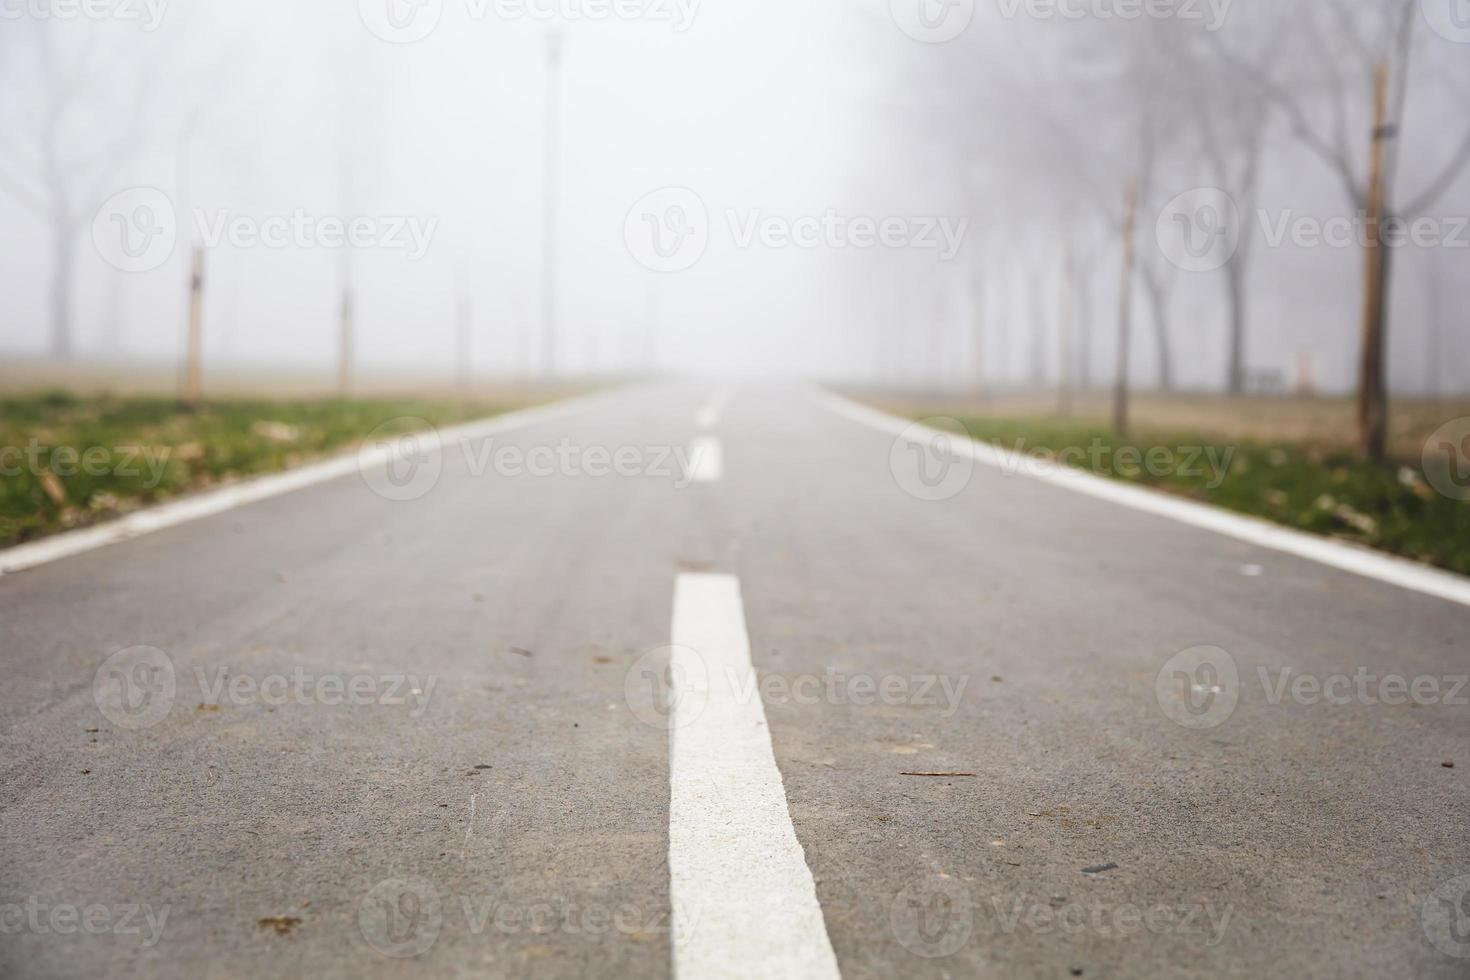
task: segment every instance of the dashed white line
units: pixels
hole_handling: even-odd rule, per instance
[[[724,412],[735,392],[734,387],[726,387],[717,392],[696,412],[695,421],[698,427],[706,430],[716,428],[722,419]]]
[[[692,482],[703,483],[719,482],[723,476],[723,457],[722,444],[718,438],[710,435],[701,435],[692,440],[688,455],[690,470],[689,478]]]
[[[1293,555],[1402,588],[1470,606],[1470,579],[1384,554],[1372,552],[1216,508],[1065,467],[1049,467],[1043,471],[1027,468],[1023,456],[988,444],[962,439],[952,441],[955,450],[985,465],[1066,488],[1073,491],[1211,531],[1255,545]],[[915,424],[821,390],[814,393],[816,401],[835,413],[879,431],[897,435],[913,429]],[[934,435],[936,430],[919,427],[920,431]]]
[[[669,852],[674,977],[678,980],[760,977],[766,980],[838,980],[840,975],[812,878],[793,827],[756,684],[738,579],[727,574],[680,574],[675,586],[670,674],[674,699],[671,714]]]

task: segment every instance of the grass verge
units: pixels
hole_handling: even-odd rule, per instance
[[[1002,418],[965,414],[951,417],[971,438],[1030,456],[1060,462],[1110,478],[1136,483],[1306,531],[1353,542],[1470,575],[1470,503],[1439,494],[1426,477],[1422,460],[1403,458],[1381,465],[1369,464],[1345,446],[1285,440],[1236,439],[1155,428],[1121,439],[1099,423],[1061,418]],[[932,410],[896,409],[890,405],[887,410],[916,419],[932,415]]]
[[[77,396],[60,391],[0,398],[0,548],[123,514],[143,506],[245,477],[279,471],[355,446],[360,438],[389,422],[398,431],[421,427],[413,418],[441,427],[501,413],[521,405],[481,400],[378,399],[216,400],[190,411],[171,398],[148,396]]]

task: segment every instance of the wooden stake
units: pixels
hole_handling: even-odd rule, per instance
[[[353,335],[354,329],[354,308],[351,288],[344,285],[340,311],[338,388],[340,396],[346,397],[351,394],[352,384]]]
[[[197,245],[192,249],[188,329],[187,333],[184,387],[184,402],[190,408],[197,408],[202,400],[202,330],[204,275],[204,249]]]

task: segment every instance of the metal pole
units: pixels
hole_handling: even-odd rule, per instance
[[[556,300],[557,216],[559,172],[561,35],[553,29],[547,34],[543,177],[541,341],[542,350],[541,369],[543,375],[549,377],[554,375],[557,337]]]

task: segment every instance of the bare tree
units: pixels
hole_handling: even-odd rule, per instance
[[[1386,450],[1388,403],[1386,380],[1387,325],[1392,271],[1392,249],[1384,245],[1384,229],[1422,214],[1440,200],[1470,164],[1470,122],[1448,156],[1415,193],[1400,198],[1398,184],[1400,153],[1406,132],[1404,123],[1421,8],[1419,0],[1340,0],[1330,4],[1300,4],[1292,38],[1304,54],[1301,58],[1281,59],[1309,72],[1309,79],[1286,79],[1266,66],[1237,54],[1231,56],[1289,122],[1292,132],[1335,176],[1351,206],[1365,219],[1364,293],[1358,388],[1359,444],[1368,459],[1382,460]]]
[[[136,45],[104,44],[96,25],[45,18],[19,20],[2,59],[18,77],[4,83],[16,102],[6,99],[9,119],[0,123],[0,189],[46,224],[50,235],[51,267],[47,292],[50,354],[59,359],[71,358],[75,349],[73,300],[78,234],[90,222],[139,146],[144,112],[153,81],[152,62]],[[30,93],[29,106],[17,93]]]

